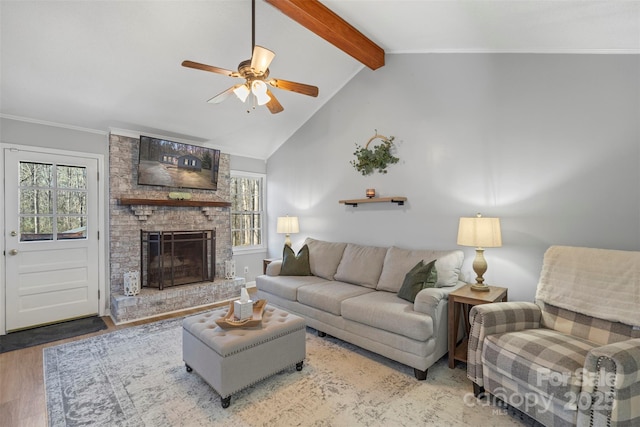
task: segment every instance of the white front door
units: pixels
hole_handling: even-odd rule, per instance
[[[4,153],[5,205],[5,238],[6,330],[11,331],[81,317],[99,314],[98,172],[98,159],[69,156],[6,148]]]

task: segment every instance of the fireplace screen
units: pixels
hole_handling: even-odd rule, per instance
[[[143,286],[157,288],[161,290],[166,287],[213,280],[215,276],[215,230],[181,231],[147,231],[141,230],[141,270],[142,274],[141,281]]]

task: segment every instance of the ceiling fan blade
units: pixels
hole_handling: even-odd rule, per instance
[[[216,73],[226,75],[230,77],[241,77],[237,72],[217,67],[195,62],[187,60],[182,62],[182,66]]]
[[[251,61],[251,67],[256,74],[264,74],[268,68],[271,62],[275,56],[274,52],[261,46],[256,45],[253,50]]]
[[[318,96],[319,91],[317,87],[305,84],[285,80],[277,79],[271,79],[265,83],[277,88],[286,90],[314,97]]]
[[[284,109],[282,106],[270,90],[267,89],[267,95],[271,98],[269,102],[266,103],[266,105],[272,114],[276,114],[283,111]]]
[[[242,85],[235,85],[220,93],[213,97],[206,102],[210,103],[217,104],[222,102],[228,98],[229,96],[233,94],[235,89]]]

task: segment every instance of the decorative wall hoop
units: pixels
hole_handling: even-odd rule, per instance
[[[376,132],[375,135],[370,138],[367,142],[364,147],[367,149],[368,149],[369,144],[376,139],[380,139],[384,141],[386,141],[390,139],[385,136],[380,134],[378,134],[376,130]]]
[[[367,142],[364,147],[356,145],[356,150],[353,154],[357,157],[357,161],[350,162],[354,168],[364,176],[371,174],[376,171],[380,173],[386,174],[388,165],[397,163],[399,159],[391,154],[391,148],[393,144],[394,136],[387,137],[380,134],[375,129],[375,134]],[[381,139],[382,143],[371,149],[369,147],[370,143],[377,139]]]

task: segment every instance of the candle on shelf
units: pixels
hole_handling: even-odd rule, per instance
[[[367,198],[371,198],[375,197],[375,189],[371,188],[370,189],[366,189],[366,196]]]

